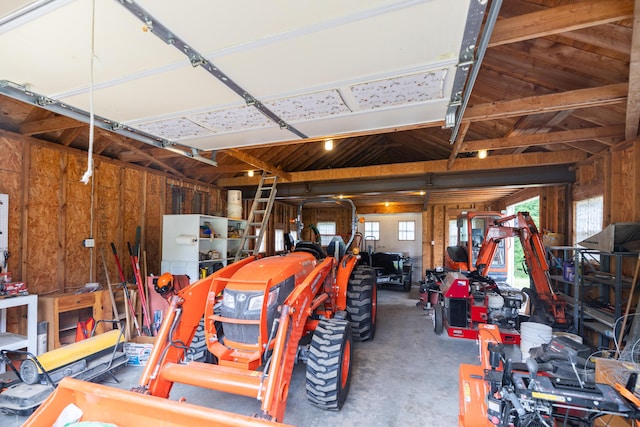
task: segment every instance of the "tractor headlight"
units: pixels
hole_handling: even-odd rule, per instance
[[[231,309],[235,309],[235,298],[233,293],[229,292],[225,292],[224,291],[222,304],[227,308]]]
[[[250,298],[248,303],[247,310],[251,311],[256,310],[261,310],[262,308],[264,298],[264,294],[260,294],[262,295],[257,295]],[[279,295],[279,287],[271,290],[268,296],[267,307],[271,306],[272,304],[276,303]]]

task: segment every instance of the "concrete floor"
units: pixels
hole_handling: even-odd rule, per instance
[[[479,363],[478,347],[475,341],[434,335],[430,311],[417,307],[418,288],[414,285],[410,293],[392,289],[381,289],[378,293],[378,320],[376,336],[373,342],[355,343],[354,348],[351,387],[346,403],[340,411],[326,411],[315,407],[306,401],[305,380],[305,364],[298,364],[294,370],[284,422],[302,427],[324,427],[328,425],[353,426],[416,426],[451,427],[457,425],[458,405],[458,366],[462,363]],[[246,415],[259,412],[259,402],[254,399],[181,385],[175,385],[170,399],[186,398],[188,402]],[[136,384],[142,368],[136,367],[126,367],[115,373],[121,384],[112,383],[116,387],[128,389]],[[20,427],[27,417],[0,415],[0,426]]]

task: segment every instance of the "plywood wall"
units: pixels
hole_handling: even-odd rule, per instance
[[[25,281],[31,294],[45,294],[75,291],[94,281],[106,286],[108,276],[110,282],[117,283],[120,279],[111,247],[113,242],[126,279],[131,280],[133,276],[128,247],[139,242],[141,267],[149,273],[160,274],[162,218],[170,199],[168,176],[94,155],[94,174],[88,185],[81,182],[87,163],[86,153],[64,147],[59,147],[31,138],[0,131],[0,151],[3,155],[0,170],[0,193],[9,194],[9,242],[11,254],[8,264],[15,280]],[[201,209],[216,209],[220,189],[198,185],[196,190],[207,194],[207,205]],[[172,185],[193,191],[197,186],[192,181],[172,181]],[[96,247],[88,248],[83,245],[83,240],[93,238]]]

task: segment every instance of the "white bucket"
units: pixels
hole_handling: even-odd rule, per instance
[[[520,326],[521,342],[520,347],[523,360],[529,359],[529,349],[541,346],[544,344],[548,344],[551,340],[553,335],[552,327],[544,324],[533,322],[523,322]]]
[[[227,217],[235,219],[242,219],[242,192],[239,190],[228,190],[227,216]]]

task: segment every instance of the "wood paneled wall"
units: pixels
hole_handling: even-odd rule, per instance
[[[140,263],[147,273],[160,274],[162,217],[171,205],[171,188],[180,188],[185,195],[183,213],[218,213],[221,198],[219,189],[186,180],[176,180],[160,173],[95,156],[93,177],[87,185],[81,182],[87,163],[87,153],[55,145],[0,130],[0,152],[2,156],[0,168],[0,193],[9,193],[9,243],[11,254],[9,267],[14,279],[26,282],[30,293],[43,294],[73,291],[91,282],[107,283],[103,260],[106,264],[111,283],[120,282],[110,244],[114,242],[126,279],[132,279],[132,271],[127,242],[134,246],[138,239],[141,245]],[[196,191],[205,196],[206,201],[195,207],[191,197]],[[83,246],[83,239],[93,238],[96,246],[91,250]]]

